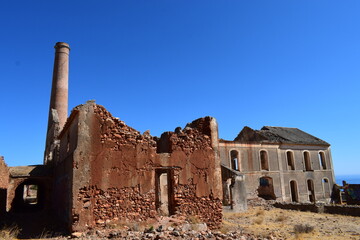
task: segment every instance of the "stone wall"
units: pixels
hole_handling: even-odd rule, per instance
[[[0,156],[0,188],[3,189],[7,189],[9,182],[9,170],[6,164],[3,156]]]
[[[285,209],[301,211],[306,211],[320,213],[338,214],[343,215],[355,216],[359,217],[360,215],[360,206],[356,205],[333,205],[315,204],[293,203],[281,203],[279,202],[274,204],[275,207]]]
[[[9,180],[9,170],[4,160],[4,156],[0,156],[0,214],[4,213],[6,210],[7,189],[8,188]]]
[[[89,228],[102,227],[113,222],[124,221],[146,221],[163,214],[159,209],[159,181],[161,174],[167,174],[168,214],[190,215],[197,216],[208,224],[210,228],[218,227],[221,222],[222,214],[221,198],[222,194],[220,174],[220,164],[212,139],[215,125],[217,130],[216,120],[209,117],[199,119],[187,125],[184,130],[177,128],[175,132],[165,132],[160,139],[154,137],[147,131],[142,134],[138,131],[128,126],[122,121],[114,117],[103,107],[92,102],[88,103],[77,107],[73,112],[77,112],[77,117],[65,125],[60,144],[60,154],[74,145],[75,149],[67,159],[72,160],[72,215],[71,219],[72,231],[82,231]],[[76,132],[75,137],[71,132]],[[69,141],[73,143],[69,145]]]

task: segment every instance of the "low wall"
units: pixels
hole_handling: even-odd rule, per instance
[[[326,205],[320,204],[292,203],[282,203],[278,202],[273,204],[273,206],[278,208],[292,210],[302,211],[306,211],[320,213],[338,214],[343,215],[356,216],[360,216],[360,206],[354,205]]]

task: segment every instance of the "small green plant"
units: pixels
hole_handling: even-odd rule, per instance
[[[151,227],[145,229],[144,232],[147,233],[152,233],[154,231],[154,227],[153,226],[149,226]]]
[[[304,233],[309,233],[314,231],[314,227],[308,224],[298,224],[294,226],[294,230],[295,234]]]

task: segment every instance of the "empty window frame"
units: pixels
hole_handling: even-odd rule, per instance
[[[265,150],[261,150],[260,153],[260,158],[261,170],[269,171],[269,167],[268,156],[267,152]]]
[[[325,153],[321,151],[318,153],[319,162],[320,166],[320,169],[325,170],[327,169],[325,155]]]
[[[25,204],[34,205],[36,205],[38,202],[38,185],[24,185],[23,190],[23,200]]]
[[[310,156],[310,153],[308,151],[304,151],[303,154],[305,169],[305,171],[312,171]]]
[[[295,168],[294,155],[292,151],[287,151],[286,154],[288,169],[289,170],[295,170]]]
[[[230,158],[231,168],[234,170],[240,171],[239,160],[239,155],[238,151],[234,150],[230,151]]]
[[[328,179],[327,178],[323,178],[322,180],[324,195],[324,197],[329,198],[330,196],[331,189],[330,188],[330,183]]]

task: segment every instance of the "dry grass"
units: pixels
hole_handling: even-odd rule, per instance
[[[288,216],[284,214],[281,214],[277,216],[275,220],[275,221],[279,222],[283,222],[288,219]]]
[[[199,217],[200,216],[194,215],[190,215],[186,217],[186,220],[191,224],[196,224],[204,222],[202,221],[201,220]]]
[[[253,222],[256,224],[260,225],[261,224],[264,222],[264,217],[260,216],[256,218],[255,218]]]
[[[242,229],[244,233],[248,233],[263,237],[273,236],[281,239],[304,240],[313,239],[317,240],[324,239],[337,239],[353,239],[360,240],[360,217],[355,217],[336,215],[307,212],[303,212],[279,209],[275,208],[270,210],[265,210],[260,207],[254,207],[243,213],[224,213],[223,225],[221,229],[223,233],[240,229]]]
[[[19,234],[21,229],[19,229],[19,227],[15,225],[11,226],[7,226],[3,227],[0,231],[0,239],[3,240],[10,240],[17,239],[18,234]]]

